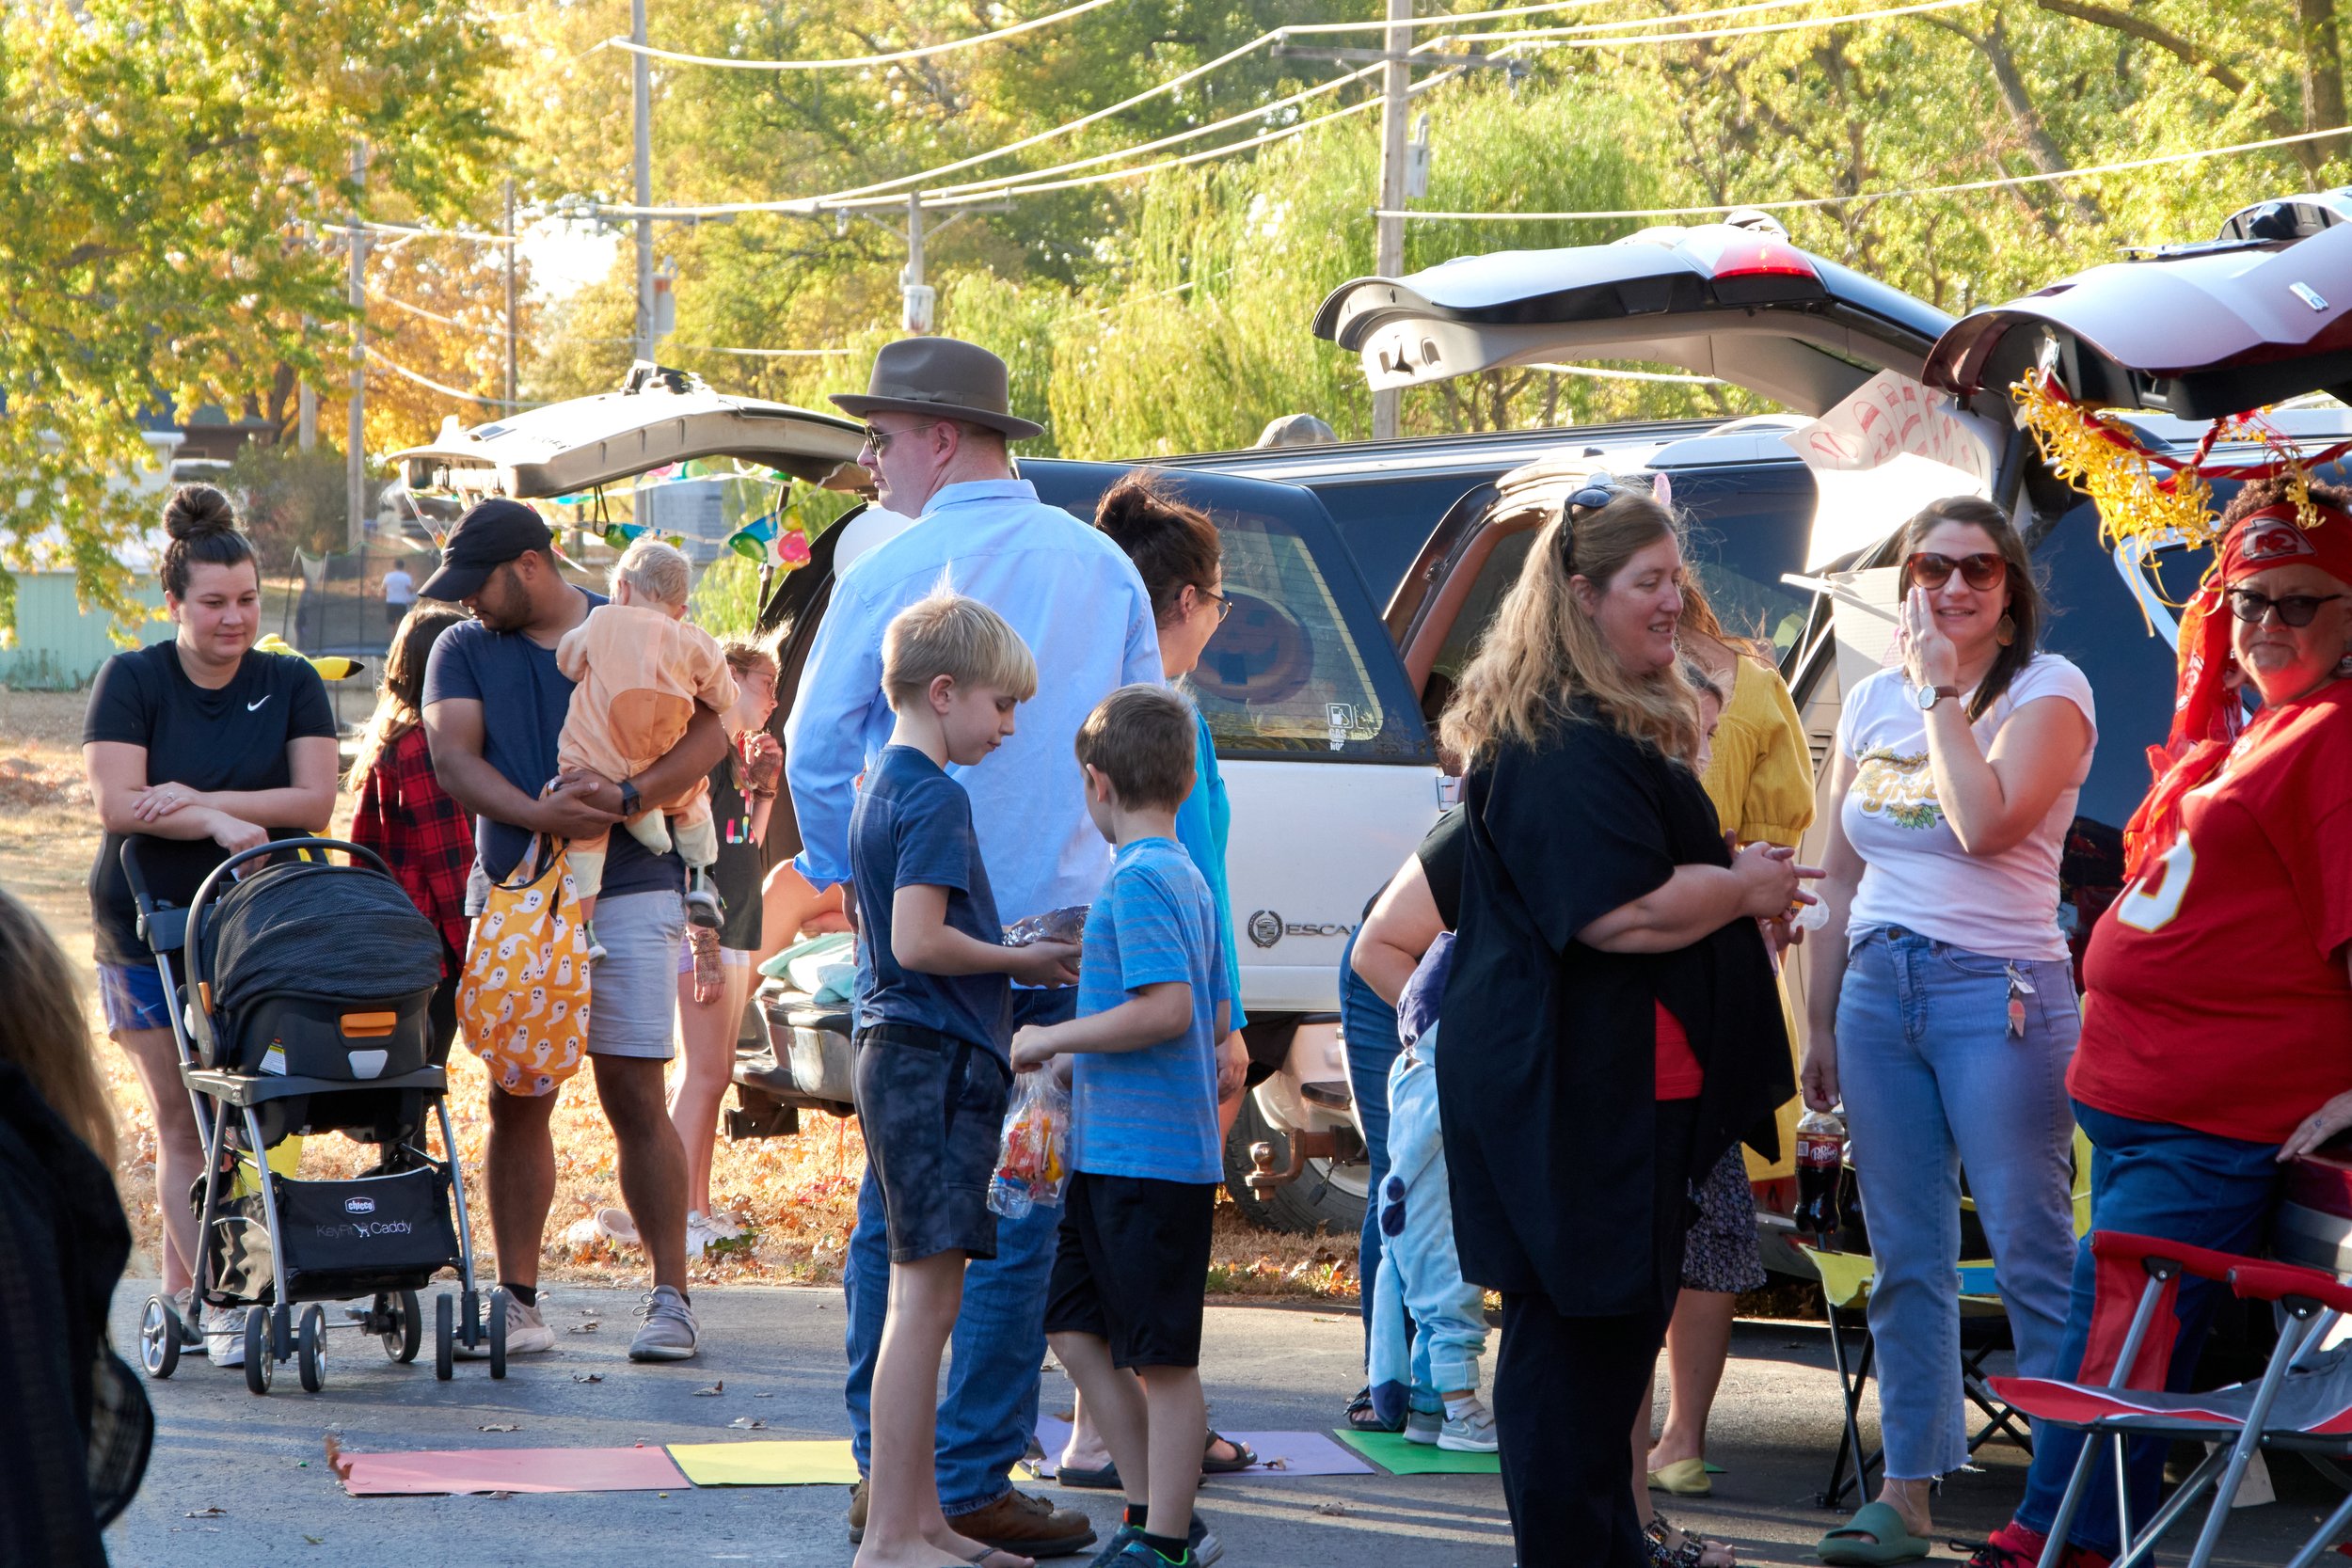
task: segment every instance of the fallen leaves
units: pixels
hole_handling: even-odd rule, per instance
[[[227,1513],[225,1509],[215,1505],[210,1505],[201,1509],[187,1512],[183,1516],[191,1519],[206,1519],[225,1516]]]
[[[519,1432],[523,1428],[517,1423],[490,1423],[481,1425],[478,1430],[486,1433],[503,1433]]]
[[[728,1423],[729,1428],[746,1430],[763,1430],[766,1426],[765,1420],[746,1416],[738,1418]]]
[[[604,1373],[572,1373],[572,1381],[580,1384],[600,1384],[604,1379]]]
[[[597,1321],[592,1320],[580,1324],[571,1326],[566,1331],[571,1334],[581,1335],[594,1333],[598,1330],[599,1324]]]
[[[698,1388],[692,1391],[695,1397],[718,1397],[722,1395],[723,1388],[723,1380],[707,1387]]]

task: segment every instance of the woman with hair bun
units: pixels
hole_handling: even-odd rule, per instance
[[[303,657],[252,652],[259,623],[259,563],[225,494],[197,483],[175,491],[161,519],[168,538],[159,571],[174,639],[113,656],[95,679],[84,726],[84,761],[104,834],[89,880],[101,998],[107,1029],[138,1070],[157,1132],[156,1188],[165,1236],[162,1267],[165,1291],[179,1294],[189,1324],[197,1220],[183,1197],[201,1172],[200,1147],[191,1103],[181,1081],[165,990],[152,954],[137,931],[136,909],[120,862],[124,845],[135,836],[151,896],[185,907],[207,874],[233,853],[275,838],[325,830],[337,801],[337,725],[320,677]]]

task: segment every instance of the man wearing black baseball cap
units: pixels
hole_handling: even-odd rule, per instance
[[[611,828],[644,799],[670,799],[713,769],[728,746],[718,714],[699,707],[678,745],[651,768],[628,781],[558,774],[557,745],[575,686],[556,665],[556,644],[605,599],[564,579],[548,526],[522,501],[495,497],[469,508],[448,537],[439,569],[419,589],[421,596],[464,604],[476,619],[451,628],[433,647],[423,688],[423,720],[438,783],[476,818],[476,862],[469,891],[469,912],[478,911],[490,881],[510,876],[536,835],[583,838]],[[664,1106],[664,1068],[674,1050],[677,963],[683,934],[683,866],[675,851],[658,857],[626,832],[612,834],[596,926],[608,956],[596,966],[587,1040],[598,1097],[616,1137],[620,1186],[652,1264],[656,1287],[630,1352],[635,1360],[680,1359],[695,1354],[697,1327],[685,1290],[686,1171],[683,1151]],[[492,1091],[485,1177],[501,1279],[518,1311],[510,1319],[509,1354],[554,1348],[536,1292],[537,1266],[556,1178],[550,1117],[561,1088],[538,1098]]]

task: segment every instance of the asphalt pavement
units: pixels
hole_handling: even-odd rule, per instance
[[[558,1563],[567,1568],[676,1568],[721,1562],[847,1568],[846,1486],[679,1489],[667,1493],[348,1497],[325,1461],[328,1434],[351,1451],[602,1446],[846,1435],[837,1290],[707,1287],[696,1296],[706,1350],[695,1362],[639,1367],[626,1360],[634,1294],[567,1289],[550,1296],[558,1350],[515,1361],[505,1381],[492,1382],[484,1362],[461,1362],[450,1385],[433,1379],[430,1351],[405,1368],[353,1331],[335,1336],[324,1392],[303,1394],[289,1362],[267,1398],[247,1394],[241,1374],[189,1358],[168,1383],[149,1384],[160,1431],[141,1494],[107,1537],[118,1568],[243,1568],[279,1563],[402,1565]],[[1499,1481],[1484,1476],[1294,1478],[1269,1475],[1208,1481],[1200,1504],[1234,1568],[1402,1568],[1422,1563],[1502,1568],[1514,1561]],[[1713,1424],[1714,1497],[1675,1507],[1677,1519],[1737,1543],[1742,1564],[1812,1563],[1811,1544],[1836,1517],[1815,1505],[1841,1425],[1825,1334],[1818,1325],[1741,1323]],[[1360,1332],[1354,1313],[1300,1307],[1214,1305],[1208,1312],[1203,1365],[1213,1423],[1230,1431],[1328,1429],[1360,1379]],[[2236,1512],[2219,1562],[2246,1567],[2282,1563],[2335,1497],[2314,1474],[2280,1469],[2281,1502]],[[1950,1479],[1938,1512],[1939,1533],[1981,1536],[2006,1517],[2023,1484],[2023,1455],[1996,1442],[1980,1451],[1981,1468]],[[1116,1522],[1116,1496],[1023,1481],[1024,1484],[1088,1513],[1104,1532]],[[126,1281],[116,1301],[116,1343],[130,1353],[147,1283]],[[1068,1380],[1048,1369],[1044,1410],[1068,1410]]]

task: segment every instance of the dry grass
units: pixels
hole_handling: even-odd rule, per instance
[[[798,1136],[718,1144],[713,1164],[714,1206],[746,1224],[746,1236],[693,1264],[693,1278],[713,1283],[836,1282],[851,1225],[865,1155],[854,1123],[806,1112]],[[100,845],[78,752],[84,694],[19,692],[0,688],[0,884],[35,908],[60,940],[77,972],[94,972],[85,878]],[[567,1247],[563,1231],[601,1205],[620,1203],[612,1141],[586,1074],[564,1088],[554,1120],[559,1181],[543,1259],[543,1276],[555,1281],[622,1285],[644,1277],[643,1259],[633,1248]],[[1227,1204],[1220,1206],[1210,1284],[1212,1293],[1351,1299],[1357,1294],[1350,1241],[1282,1235],[1253,1229]],[[94,1050],[115,1101],[124,1138],[119,1183],[140,1249],[151,1260],[160,1235],[154,1186],[152,1119],[128,1059],[104,1037],[94,993],[87,1000]],[[452,1060],[452,1105],[485,1276],[494,1266],[479,1178],[488,1078],[462,1049]],[[313,1140],[303,1152],[303,1175],[325,1177],[357,1173],[371,1151],[333,1135]]]

